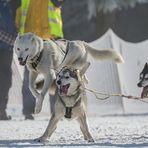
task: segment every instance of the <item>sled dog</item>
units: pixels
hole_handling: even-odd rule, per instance
[[[45,95],[55,79],[56,79],[56,74],[58,70],[65,66],[73,67],[80,70],[83,68],[88,61],[87,57],[89,53],[94,59],[101,60],[112,60],[119,63],[123,62],[122,56],[116,51],[111,49],[99,50],[93,48],[89,46],[86,42],[82,41],[74,41],[60,40],[54,41],[52,40],[44,41],[39,37],[32,33],[26,33],[22,36],[18,35],[17,37],[14,44],[14,48],[16,55],[17,53],[18,60],[20,65],[27,65],[27,66],[29,70],[29,87],[32,93],[36,98],[36,102],[35,113],[39,113],[41,111],[42,107],[43,100]],[[42,89],[40,93],[35,89],[35,81],[38,75],[38,74],[42,74],[44,77],[44,84]]]
[[[55,96],[56,101],[54,106],[54,110],[46,130],[44,134],[39,138],[35,139],[35,141],[41,142],[45,142],[52,134],[55,131],[58,121],[63,118],[67,118],[68,120],[72,119],[76,119],[79,122],[81,131],[82,131],[85,140],[86,140],[89,142],[94,142],[94,141],[89,131],[88,127],[86,114],[87,104],[87,99],[83,86],[84,86],[83,79],[83,74],[79,72],[79,70],[67,67],[64,67],[59,73],[57,76],[56,83],[57,87],[56,91]]]
[[[146,63],[142,71],[139,76],[139,83],[136,85],[139,87],[143,87],[142,93],[141,94],[141,98],[143,98],[148,97],[148,64]]]

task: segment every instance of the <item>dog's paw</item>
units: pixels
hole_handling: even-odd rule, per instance
[[[35,107],[34,115],[35,114],[37,114],[41,112],[41,108],[39,108]]]
[[[49,141],[44,137],[40,137],[33,140],[36,142],[45,143]]]
[[[92,138],[87,140],[89,141],[88,142],[94,143],[94,139]]]

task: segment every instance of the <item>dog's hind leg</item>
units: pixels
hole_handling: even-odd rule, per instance
[[[80,128],[85,140],[87,140],[87,135],[85,133],[83,126],[82,127],[80,123],[80,127]],[[79,123],[81,122],[79,118],[77,120]]]
[[[88,141],[89,142],[94,142],[94,141],[89,131],[88,127],[85,113],[82,115],[77,119],[80,124],[80,128],[84,136],[84,139]]]

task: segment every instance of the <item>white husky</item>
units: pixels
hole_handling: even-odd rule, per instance
[[[86,42],[82,41],[74,41],[60,40],[54,41],[52,40],[44,41],[39,37],[32,33],[26,33],[22,36],[18,35],[18,36],[15,41],[14,46],[15,53],[17,54],[20,65],[24,65],[27,64],[28,69],[30,73],[29,74],[29,87],[32,93],[36,98],[36,102],[35,113],[39,113],[41,111],[42,107],[43,100],[45,95],[55,79],[56,79],[56,74],[57,70],[61,69],[62,67],[67,66],[75,68],[81,70],[88,62],[87,57],[89,53],[93,58],[94,58],[98,60],[112,60],[119,63],[123,62],[122,56],[116,51],[111,49],[99,50],[93,48],[89,46]],[[35,81],[39,73],[43,74],[44,78],[44,84],[40,94],[35,88]]]

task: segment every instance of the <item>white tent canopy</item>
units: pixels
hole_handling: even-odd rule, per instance
[[[90,82],[88,86],[92,89],[107,93],[121,93],[126,95],[139,96],[140,96],[141,90],[141,89],[137,87],[137,84],[139,80],[139,74],[143,68],[144,65],[147,61],[147,55],[148,51],[147,46],[148,48],[148,42],[147,40],[139,43],[131,43],[124,41],[117,36],[112,30],[108,30],[102,37],[95,41],[89,44],[92,46],[99,49],[108,48],[112,48],[118,50],[122,55],[125,61],[125,63],[121,64],[116,64],[109,62],[101,62],[99,63],[91,59],[92,63],[90,68],[87,73],[90,80]],[[91,102],[93,103],[89,103],[94,109],[94,105],[96,110],[99,110],[101,104],[101,109],[105,110],[105,113],[119,113],[119,109],[125,113],[147,113],[148,111],[148,103],[145,103],[141,101],[135,100],[130,100],[126,98],[122,98],[122,99],[118,97],[110,99],[106,101],[99,101],[94,99],[96,98],[92,97],[91,98]],[[100,111],[100,115],[104,112]],[[90,111],[94,111],[91,108]]]

